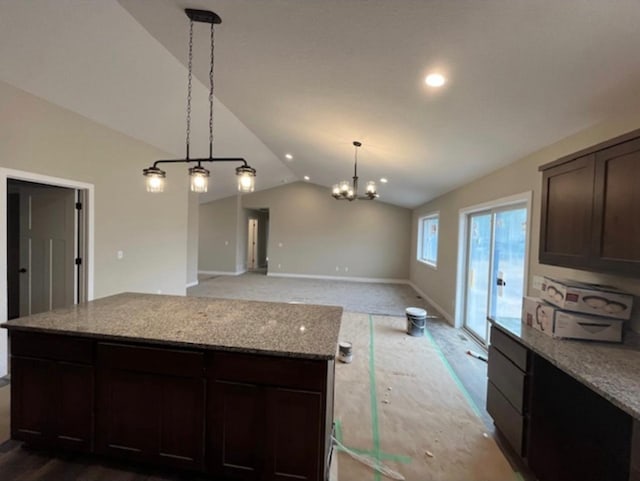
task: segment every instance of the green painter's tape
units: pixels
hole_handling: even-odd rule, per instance
[[[369,352],[370,397],[372,424],[373,448],[372,456],[376,459],[378,466],[380,463],[380,449],[379,426],[378,416],[377,397],[375,373],[374,348],[374,329],[372,316],[369,313],[369,329],[370,333]],[[375,470],[375,481],[381,481],[381,473]]]
[[[449,373],[451,377],[454,381],[461,392],[467,401],[471,408],[478,418],[482,419],[480,411],[468,392],[455,372],[447,360],[443,353],[439,347],[436,343],[428,329],[425,329],[426,336],[436,351],[439,357],[445,366]]]

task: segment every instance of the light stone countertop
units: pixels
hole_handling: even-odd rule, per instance
[[[520,319],[504,318],[489,318],[490,322],[499,329],[606,399],[636,419],[640,421],[640,336],[630,331],[625,332],[624,343],[620,344],[577,340],[555,339],[537,330],[522,323]]]
[[[342,315],[343,307],[296,304],[130,293],[123,293],[67,308],[15,319],[1,325],[7,329],[72,335],[117,341],[132,341],[192,348],[201,348],[302,358],[327,360],[335,358]]]

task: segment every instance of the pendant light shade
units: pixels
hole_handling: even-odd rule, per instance
[[[164,191],[164,185],[166,176],[166,172],[154,166],[143,170],[143,173],[146,179],[146,188],[147,192],[156,193],[160,193]]]
[[[236,173],[238,181],[238,192],[249,193],[255,191],[255,182],[256,170],[248,166],[241,166],[236,169]]]
[[[189,169],[190,181],[190,191],[197,193],[206,193],[208,189],[208,179],[210,175],[210,171],[200,166],[196,166]]]
[[[163,193],[166,174],[158,165],[164,163],[196,163],[197,165],[188,169],[190,180],[190,191],[198,193],[204,193],[208,191],[209,170],[200,165],[206,162],[239,162],[243,164],[235,170],[238,181],[238,191],[243,192],[254,192],[255,186],[256,170],[249,166],[244,158],[213,158],[214,139],[213,120],[214,80],[213,76],[214,60],[214,26],[221,23],[220,17],[212,11],[190,9],[184,9],[189,21],[188,78],[186,124],[186,150],[184,159],[158,160],[150,167],[143,170],[146,181],[146,191],[153,193]],[[209,110],[209,158],[190,159],[190,154],[192,81],[193,73],[192,65],[193,57],[193,36],[194,22],[209,24],[210,28]]]

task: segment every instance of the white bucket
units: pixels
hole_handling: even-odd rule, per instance
[[[407,334],[415,337],[419,337],[424,336],[425,331],[426,327],[427,311],[423,309],[414,307],[410,307],[405,310],[407,318]]]

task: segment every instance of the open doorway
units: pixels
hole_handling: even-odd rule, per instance
[[[461,210],[460,218],[460,228],[458,283],[456,317],[456,325],[461,326],[485,346],[489,343],[489,325],[487,317],[501,317],[518,318],[521,312],[523,296],[526,292],[528,251],[530,224],[531,197],[528,193]]]
[[[269,209],[265,208],[248,210],[247,243],[247,271],[259,274],[266,274],[268,269],[268,254],[267,250],[269,230]]]
[[[7,281],[7,288],[0,290],[0,322],[82,302],[93,299],[93,209],[94,187],[90,184],[9,169],[0,169],[0,223],[8,227],[0,237],[0,273]],[[8,354],[6,330],[0,330],[0,377],[8,373]]]

